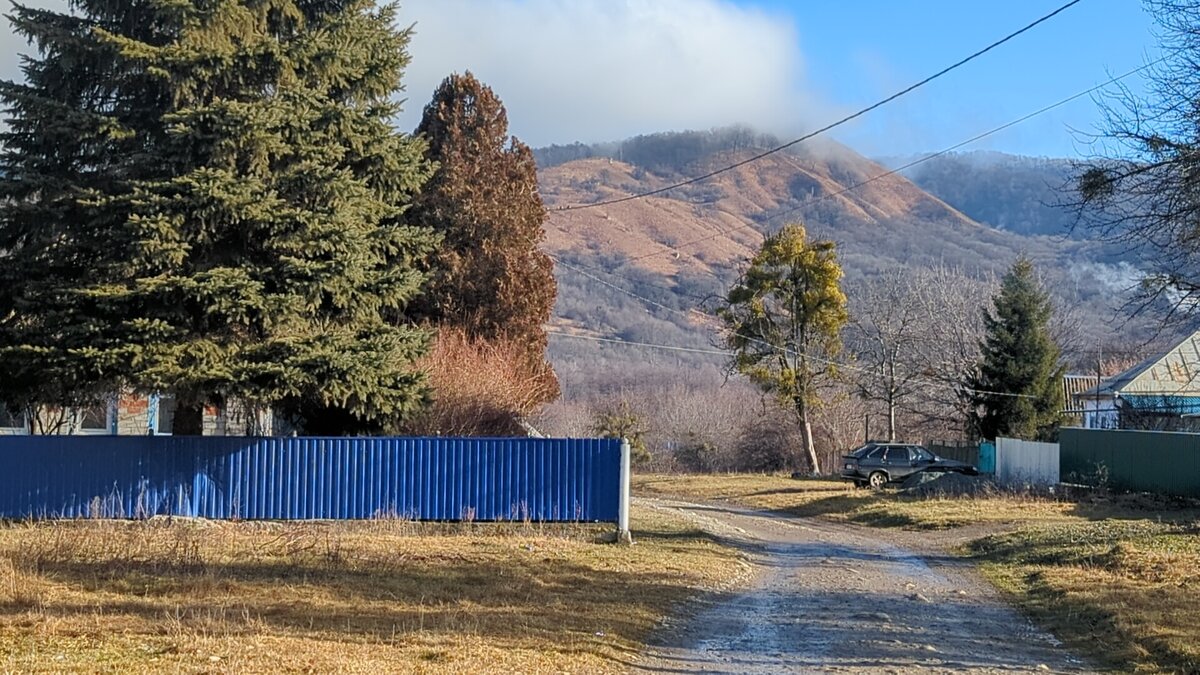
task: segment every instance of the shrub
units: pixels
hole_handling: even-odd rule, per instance
[[[629,441],[631,452],[631,462],[639,464],[647,462],[652,458],[645,442],[645,432],[641,418],[635,413],[627,400],[622,399],[618,402],[601,408],[595,415],[591,432],[601,438],[622,438]]]
[[[696,434],[692,433],[672,452],[674,458],[683,470],[703,473],[717,471],[722,460],[720,451],[716,445]]]
[[[761,415],[743,428],[734,451],[735,469],[739,471],[762,472],[772,472],[800,468],[800,455],[798,451],[802,447],[799,439],[798,432],[794,425],[776,415]]]
[[[428,375],[433,392],[433,402],[425,411],[407,424],[404,431],[418,435],[495,436],[524,435],[523,419],[531,414],[557,390],[557,380],[548,365],[540,371],[530,372],[526,349],[510,340],[501,339],[489,341],[468,338],[462,330],[445,328],[440,330],[430,352],[420,364]]]

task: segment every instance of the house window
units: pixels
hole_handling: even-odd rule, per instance
[[[151,433],[159,435],[171,435],[173,431],[176,402],[174,396],[155,396],[152,400],[150,422],[151,420]]]
[[[25,411],[16,407],[0,404],[0,434],[19,434],[28,433],[28,419]]]
[[[108,403],[76,409],[76,433],[83,434],[107,434],[112,433],[112,412],[111,407]]]

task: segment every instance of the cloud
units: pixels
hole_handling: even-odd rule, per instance
[[[411,0],[401,7],[401,21],[416,23],[406,81],[408,103],[400,124],[410,130],[417,125],[422,107],[445,75],[470,70],[498,93],[508,109],[511,131],[532,145],[620,139],[638,133],[747,123],[761,129],[786,134],[809,126],[826,107],[804,90],[804,63],[794,22],[790,18],[717,0]]]
[[[496,91],[508,108],[511,131],[532,145],[620,139],[636,134],[744,123],[787,136],[831,118],[831,108],[806,91],[800,41],[792,17],[734,4],[728,0],[406,0],[400,8],[400,24],[417,24],[410,49],[413,61],[405,76],[407,104],[398,126],[412,131],[435,87],[449,73],[470,70]],[[0,27],[0,78],[20,79],[18,53],[31,53],[32,47],[13,33],[6,19]],[[65,9],[67,0],[22,0],[30,6]]]

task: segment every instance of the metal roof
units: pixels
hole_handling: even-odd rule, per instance
[[[1110,396],[1125,394],[1187,396],[1200,396],[1200,330],[1185,338],[1163,353],[1147,359],[1129,369],[1078,395],[1082,397]]]
[[[1098,375],[1080,374],[1065,374],[1062,381],[1064,409],[1060,412],[1065,415],[1079,415],[1088,411],[1075,405],[1078,398],[1096,388],[1101,380]]]

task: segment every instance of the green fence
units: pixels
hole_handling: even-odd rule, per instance
[[[927,442],[925,447],[940,457],[968,463],[975,467],[982,473],[995,473],[995,445],[991,442],[961,441],[943,441],[933,440]]]
[[[1060,445],[1061,478],[1062,482],[1097,485],[1105,480],[1114,490],[1149,492],[1179,496],[1200,497],[1200,433],[1100,430],[1065,428],[1060,431],[1059,441]]]

